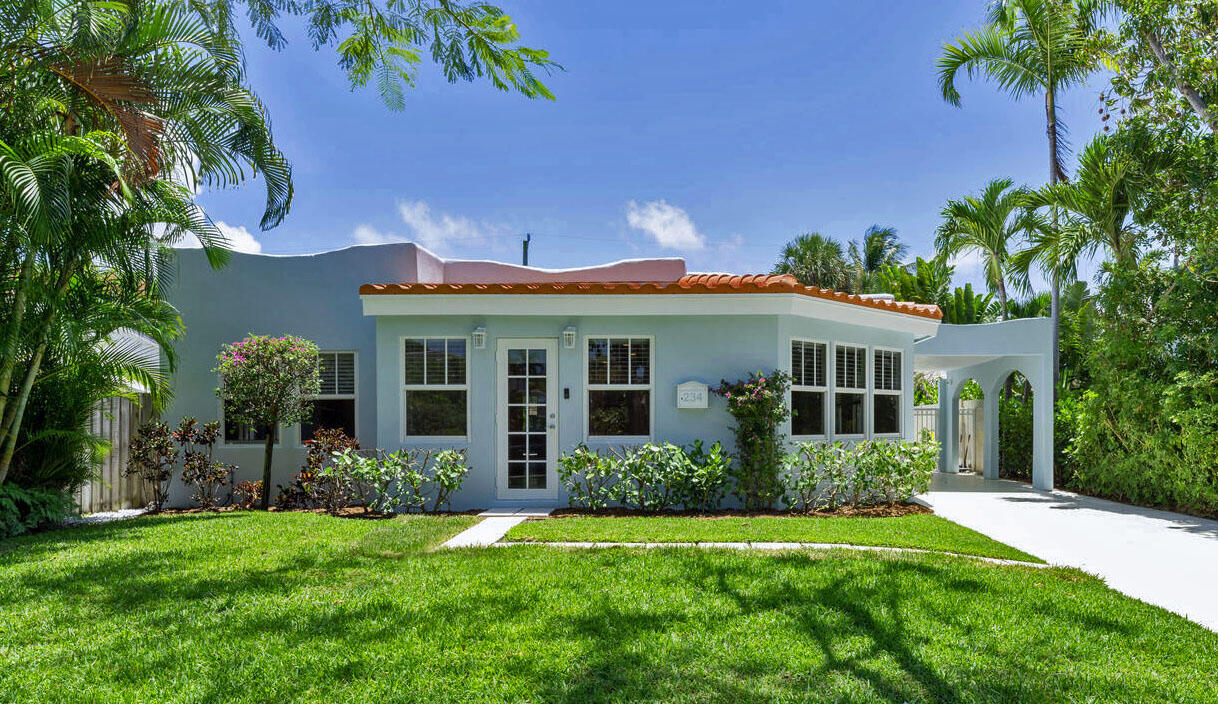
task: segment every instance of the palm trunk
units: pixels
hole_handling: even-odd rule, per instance
[[[1008,308],[1008,299],[1004,277],[999,276],[997,280],[997,291],[1000,301],[1002,320],[1005,321],[1009,319]]]
[[[15,405],[11,407],[4,419],[4,431],[0,436],[4,438],[2,445],[3,449],[0,455],[0,485],[4,482],[8,474],[15,451],[22,421],[32,387],[40,369],[40,365],[48,345],[45,333],[43,339],[37,348],[28,368]]]
[[[33,255],[27,255],[21,264],[21,269],[15,294],[9,328],[6,332],[3,348],[0,352],[0,418],[4,418],[9,398],[9,393],[18,358],[17,350],[20,337],[20,331],[27,305],[28,291],[33,274]],[[0,433],[0,442],[7,436]],[[4,481],[0,473],[0,484]]]
[[[1055,91],[1051,88],[1046,91],[1045,102],[1049,148],[1049,161],[1050,183],[1056,185],[1062,178],[1059,163],[1056,117]],[[1060,285],[1057,272],[1058,267],[1054,266],[1051,272],[1051,300],[1053,393],[1056,394],[1056,389],[1060,374],[1059,364]],[[1058,224],[1057,209],[1053,207],[1053,226],[1056,230]]]
[[[269,509],[270,498],[271,474],[274,440],[275,442],[275,430],[277,426],[277,422],[272,422],[267,424],[265,432],[263,479],[261,509],[265,511]]]

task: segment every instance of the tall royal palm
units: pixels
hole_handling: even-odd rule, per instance
[[[856,286],[859,292],[874,293],[878,284],[878,277],[887,266],[900,265],[908,250],[907,246],[900,242],[895,228],[874,225],[867,229],[861,244],[852,241],[849,247],[850,262],[856,281]]]
[[[852,277],[842,244],[833,238],[824,236],[814,232],[810,232],[801,235],[785,245],[778,262],[772,272],[778,274],[791,274],[804,285],[843,290],[850,287]]]
[[[989,23],[976,31],[966,33],[946,45],[939,61],[939,82],[944,99],[954,105],[960,105],[961,97],[956,86],[956,79],[962,71],[970,78],[982,77],[991,80],[1016,99],[1039,94],[1044,95],[1045,127],[1048,143],[1049,183],[1054,184],[1066,179],[1062,165],[1064,124],[1060,121],[1057,99],[1061,91],[1081,84],[1099,68],[1112,65],[1107,35],[1097,25],[1098,16],[1105,3],[1097,0],[1000,0],[992,5]],[[1053,283],[1054,357],[1055,375],[1057,367],[1059,284],[1055,279]]]
[[[980,196],[967,196],[958,200],[949,200],[942,212],[943,222],[937,231],[936,246],[942,256],[949,259],[964,253],[974,253],[982,258],[987,285],[997,294],[1003,321],[1009,317],[1011,259],[1016,243],[1039,225],[1035,213],[1024,206],[1029,192],[1023,188],[1014,188],[1010,179],[997,179],[988,183]]]

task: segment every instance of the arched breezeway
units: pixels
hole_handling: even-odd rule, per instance
[[[970,379],[976,380],[983,392],[983,457],[981,462],[986,479],[998,479],[999,400],[1004,384],[1012,372],[1020,372],[1032,386],[1032,482],[1035,489],[1052,490],[1054,482],[1053,453],[1053,386],[1051,320],[1038,318],[977,325],[941,325],[936,335],[916,343],[914,349],[915,370],[942,373],[939,390],[940,402],[935,434],[939,439],[959,437],[958,401],[962,387]],[[960,465],[960,443],[944,442],[939,467],[941,472],[956,473]]]

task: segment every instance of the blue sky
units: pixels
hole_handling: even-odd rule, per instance
[[[373,89],[351,91],[330,50],[314,53],[297,26],[286,24],[292,44],[280,53],[249,43],[250,80],[269,108],[278,142],[295,166],[296,201],[286,222],[270,232],[256,231],[262,203],[261,184],[201,195],[201,204],[245,246],[272,253],[311,253],[365,241],[416,240],[446,256],[519,262],[521,234],[532,232],[531,264],[548,267],[588,265],[626,257],[685,256],[692,271],[766,272],[785,241],[810,229],[848,241],[874,224],[895,226],[914,254],[929,254],[943,201],[979,190],[988,179],[1000,176],[1039,185],[1048,171],[1041,99],[1014,103],[985,82],[966,83],[962,109],[944,104],[937,89],[935,63],[944,41],[983,22],[985,0],[900,3],[863,0],[848,3],[696,1],[581,3],[534,0],[503,0],[530,45],[547,49],[567,69],[548,78],[557,101],[535,101],[495,90],[485,83],[449,85],[426,63],[404,112],[389,112]],[[1080,146],[1098,129],[1099,79],[1061,101],[1074,145]],[[963,262],[959,279],[980,281],[971,263]]]

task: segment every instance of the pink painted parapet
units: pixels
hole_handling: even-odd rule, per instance
[[[425,271],[433,270],[431,266],[424,266],[424,260],[429,257],[438,259],[425,250],[418,248],[420,282],[449,283],[537,283],[560,282],[675,282],[686,274],[685,260],[678,258],[624,260],[592,267],[565,269],[542,269],[491,261],[443,260],[443,281],[423,281],[422,276]]]

